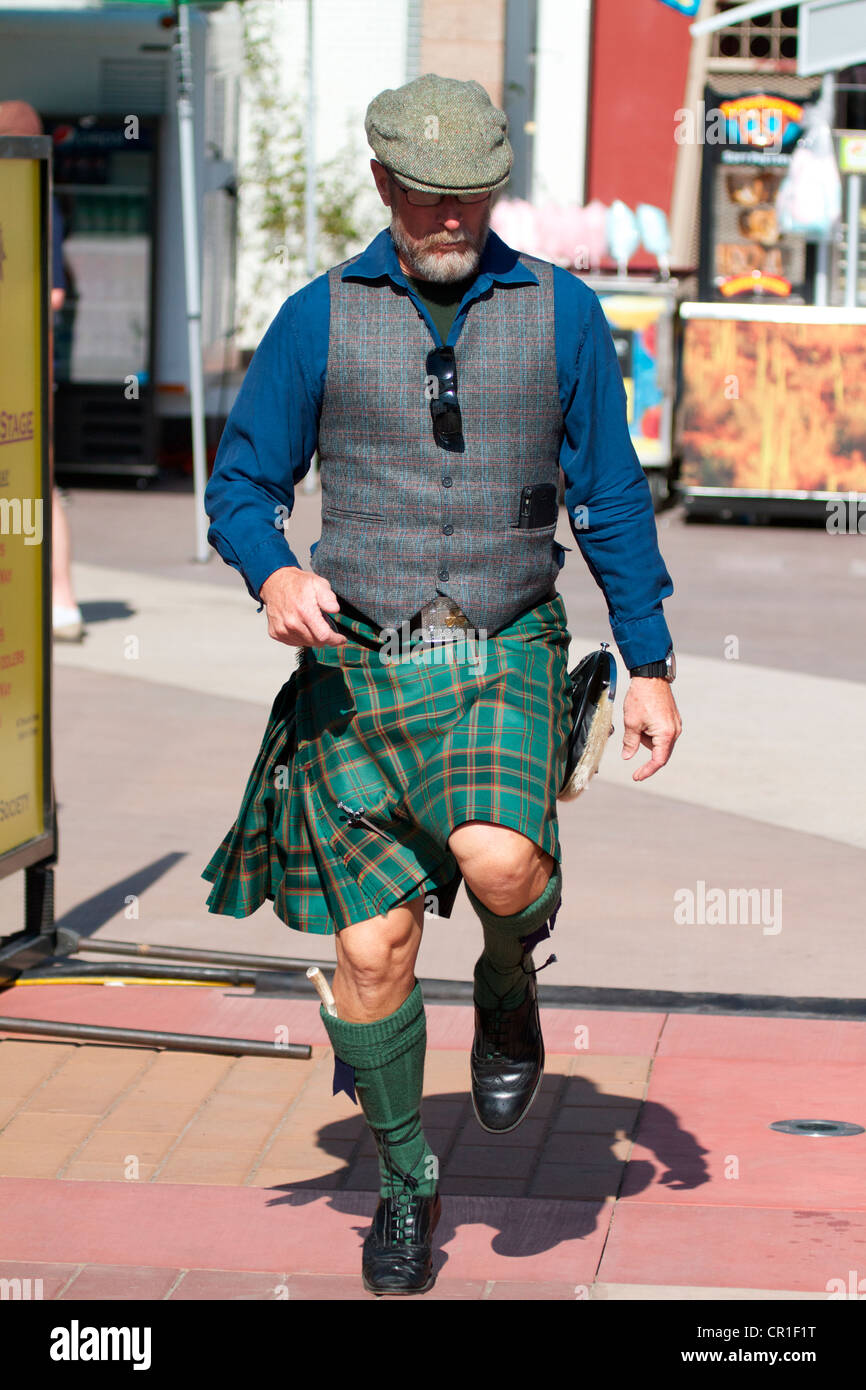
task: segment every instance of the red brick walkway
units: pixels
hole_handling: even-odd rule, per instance
[[[866,1187],[862,1179],[865,1136],[814,1139],[784,1135],[767,1128],[776,1119],[811,1117],[866,1123],[862,1083],[866,1023],[543,1009],[546,1078],[527,1121],[498,1140],[479,1129],[468,1098],[472,1012],[468,1007],[428,1005],[428,1051],[423,1114],[426,1134],[440,1162],[443,1217],[437,1233],[437,1284],[426,1299],[825,1297],[831,1281],[866,1268]],[[0,1279],[40,1280],[44,1299],[181,1299],[368,1298],[359,1281],[360,1246],[375,1205],[378,1171],[372,1144],[356,1105],[331,1093],[332,1058],[315,1002],[255,997],[248,990],[138,985],[113,988],[79,985],[14,988],[3,992],[0,1013],[311,1043],[313,1059],[228,1057],[0,1034],[0,1177]]]

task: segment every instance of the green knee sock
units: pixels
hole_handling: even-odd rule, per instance
[[[322,1007],[319,1012],[337,1057],[355,1069],[355,1087],[358,1100],[375,1139],[379,1155],[381,1197],[398,1196],[404,1189],[403,1175],[409,1174],[418,1185],[412,1189],[418,1196],[432,1196],[436,1189],[437,1163],[428,1146],[422,1129],[420,1113],[426,1045],[426,1021],[420,984],[416,981],[413,991],[395,1013],[370,1023],[358,1023],[332,1017]]]
[[[526,995],[527,975],[523,968],[524,948],[519,938],[529,935],[551,916],[561,897],[562,878],[559,864],[555,864],[547,885],[538,898],[517,913],[503,917],[494,913],[466,886],[469,899],[482,924],[484,937],[484,949],[474,969],[475,1000],[482,1007],[489,1008],[497,1005],[507,1010],[517,1007]]]

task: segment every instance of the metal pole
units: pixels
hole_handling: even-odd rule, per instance
[[[254,986],[260,975],[266,972],[271,979],[288,983],[297,977],[274,971],[260,972],[227,966],[222,967],[151,961],[84,961],[80,959],[54,958],[50,964],[41,963],[33,968],[21,971],[17,979],[21,982],[80,976],[116,977],[123,976],[132,978],[182,980],[219,986]]]
[[[306,69],[306,132],[305,185],[305,267],[308,280],[315,278],[317,267],[316,240],[316,210],[315,201],[317,174],[316,159],[315,97],[314,0],[307,0]]]
[[[317,244],[316,187],[317,181],[315,103],[315,65],[314,0],[307,0],[306,45],[306,78],[305,205],[305,269],[308,282],[316,277],[317,270]],[[301,484],[302,492],[309,494],[319,491],[318,455],[316,454]]]
[[[670,217],[671,241],[670,262],[675,267],[688,267],[695,258],[693,246],[700,205],[701,167],[705,117],[703,95],[707,60],[710,50],[710,37],[698,35],[693,40],[690,51],[683,104],[681,109],[691,113],[693,118],[700,117],[701,129],[697,133],[700,138],[678,144],[676,151]],[[715,0],[700,0],[699,16],[712,16]]]
[[[110,940],[102,938],[81,938],[78,934],[67,933],[72,942],[66,947],[66,932],[60,941],[69,955],[84,953],[112,954],[183,961],[200,961],[215,965],[245,966],[251,969],[270,969],[282,972],[304,972],[312,965],[324,970],[335,969],[335,962],[317,960],[231,952],[141,942],[135,943]]]
[[[248,1039],[234,1039],[115,1027],[2,1016],[0,1020],[0,1032],[19,1033],[118,1043],[138,1043],[175,1050],[235,1055],[251,1055],[310,1060],[311,1046],[303,1044],[280,1044]]]
[[[860,221],[861,199],[861,174],[853,173],[848,175],[847,186],[847,233],[845,303],[846,307],[857,307],[858,296]]]
[[[830,265],[830,242],[825,239],[817,243],[816,258],[815,291],[815,306],[826,307],[829,303]],[[829,123],[832,129],[834,114],[835,77],[832,72],[823,74],[820,103],[825,109]]]
[[[204,394],[201,343],[201,298],[195,160],[192,72],[188,0],[177,0],[177,25],[174,48],[177,85],[177,100],[183,239],[187,311],[194,491],[195,497],[195,562],[207,562],[211,555],[207,540],[208,519],[204,507],[204,494],[206,483],[206,451],[204,421]]]

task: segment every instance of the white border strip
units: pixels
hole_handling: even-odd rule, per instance
[[[866,325],[866,307],[862,308],[787,305],[783,304],[723,303],[685,301],[679,305],[680,316],[685,319],[707,319],[788,323],[855,325]]]
[[[824,501],[845,498],[866,499],[866,494],[851,492],[810,491],[804,490],[720,488],[685,485],[677,489],[683,496],[701,496],[721,498],[754,498],[775,500],[782,499]]]

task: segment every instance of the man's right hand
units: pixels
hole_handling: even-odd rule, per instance
[[[268,634],[275,640],[296,646],[339,646],[347,643],[347,637],[336,632],[323,613],[339,612],[339,602],[326,578],[294,566],[287,566],[274,571],[262,584],[259,594],[260,599],[265,605],[268,618]]]

